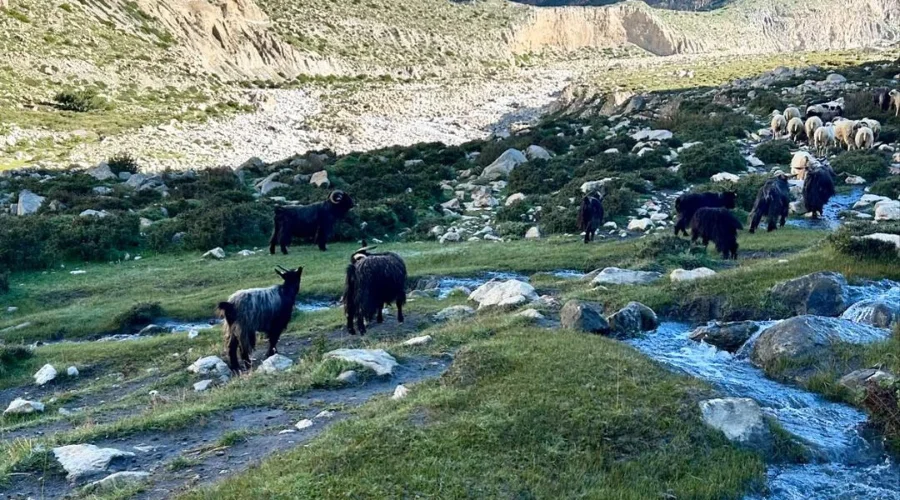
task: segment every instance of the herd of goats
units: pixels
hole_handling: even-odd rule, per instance
[[[279,266],[275,271],[283,280],[282,284],[266,288],[240,290],[216,307],[219,315],[225,319],[225,348],[231,369],[238,372],[251,368],[251,354],[255,348],[257,332],[266,332],[269,344],[267,357],[276,354],[278,340],[290,321],[300,286],[303,268],[285,269]],[[393,252],[376,253],[364,241],[362,247],[351,255],[345,274],[343,301],[349,334],[366,334],[366,322],[382,322],[384,305],[396,304],[398,321],[403,322],[403,307],[406,301],[407,268],[401,257]],[[821,153],[837,143],[850,148],[872,148],[881,128],[878,121],[870,119],[854,120],[844,119],[842,101],[808,106],[805,122],[796,106],[773,112],[771,125],[775,139],[787,136],[796,141],[804,138],[812,148]],[[759,190],[750,217],[750,232],[754,233],[765,215],[769,232],[784,226],[789,212],[791,199],[789,176],[803,181],[802,196],[806,210],[817,218],[835,192],[836,174],[829,166],[816,162],[807,154],[797,156],[803,162],[792,162],[790,175],[777,170]],[[700,240],[705,247],[712,241],[725,259],[738,259],[737,231],[744,227],[731,211],[736,207],[736,192],[701,192],[683,194],[676,199],[675,235],[686,234],[690,226],[692,244]],[[278,207],[275,212],[274,229],[270,242],[270,253],[274,254],[278,245],[285,255],[293,237],[312,238],[323,252],[335,226],[354,206],[354,200],[346,193],[334,190],[325,201],[303,206]],[[583,197],[577,216],[577,225],[584,234],[584,243],[591,242],[603,223],[604,215],[602,194],[592,192]],[[885,110],[895,107],[900,115],[900,91],[878,90],[874,95],[875,103]]]

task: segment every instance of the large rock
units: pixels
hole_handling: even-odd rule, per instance
[[[854,392],[864,390],[866,386],[873,383],[884,384],[892,384],[898,379],[892,373],[878,369],[871,368],[856,370],[842,377],[839,381],[840,385]]]
[[[113,179],[117,179],[117,175],[113,173],[109,166],[106,162],[101,162],[96,166],[86,171],[85,173],[90,176],[100,181],[104,181]]]
[[[561,327],[581,332],[604,334],[610,333],[610,325],[603,316],[603,309],[600,304],[575,300],[570,300],[565,304],[560,312]]]
[[[697,269],[689,270],[679,269],[673,270],[669,277],[672,282],[687,282],[714,276],[717,272],[708,268],[702,267]]]
[[[593,279],[592,283],[604,285],[608,284],[625,285],[644,285],[653,283],[661,279],[662,275],[656,272],[637,271],[627,270],[613,267],[609,267],[604,269]]]
[[[527,230],[525,235],[525,239],[539,239],[541,238],[541,234],[539,229],[537,226],[533,226],[535,227],[532,227]]]
[[[875,299],[861,301],[850,306],[841,316],[841,318],[858,323],[869,325],[881,328],[891,328],[900,318],[900,304]]]
[[[472,316],[476,313],[473,308],[466,306],[458,305],[448,307],[436,313],[434,317],[436,321],[444,322],[445,321],[458,321]]]
[[[221,378],[226,379],[230,377],[231,371],[227,364],[223,360],[216,356],[209,356],[198,359],[186,369],[191,372],[201,375],[216,375]]]
[[[472,206],[476,208],[492,208],[498,206],[500,202],[494,197],[493,197],[491,188],[487,187],[479,187],[472,192]]]
[[[631,302],[623,308],[606,318],[611,332],[614,335],[621,338],[630,338],[642,332],[657,330],[659,323],[657,316],[653,310],[646,306],[638,302]]]
[[[639,219],[635,219],[630,221],[627,227],[628,231],[639,231],[643,232],[654,227],[652,219],[648,218],[643,218]]]
[[[730,440],[737,443],[753,447],[766,445],[769,440],[769,430],[763,418],[761,408],[754,400],[747,398],[722,398],[701,401],[699,405],[703,421],[709,426],[722,432]]]
[[[508,149],[481,173],[481,177],[486,179],[495,180],[507,177],[515,168],[523,163],[527,162],[527,158],[521,151],[514,149]]]
[[[784,305],[798,315],[807,314],[825,316],[838,316],[849,306],[848,289],[847,281],[841,274],[833,272],[818,272],[778,284],[771,289],[771,297],[777,303]]]
[[[526,150],[525,154],[528,159],[540,159],[547,160],[551,159],[551,154],[547,150],[542,147],[535,145],[530,145]]]
[[[26,189],[20,192],[18,198],[18,203],[16,209],[16,215],[21,216],[28,215],[36,213],[40,208],[45,200],[45,197],[40,196]]]
[[[221,260],[226,258],[226,253],[221,247],[217,247],[203,254],[201,258],[208,259],[212,259]]]
[[[843,319],[804,315],[788,319],[780,322],[762,332],[754,344],[751,356],[753,363],[763,368],[772,367],[779,363],[788,363],[792,361],[805,361],[827,354],[839,343],[865,344],[885,339],[889,335],[888,331],[856,323]]]
[[[350,362],[355,363],[372,370],[379,376],[391,375],[398,364],[395,358],[382,349],[373,350],[369,349],[338,349],[325,354],[326,359],[330,358],[339,359]]]
[[[875,221],[895,221],[900,220],[900,201],[892,200],[890,201],[877,203],[875,207]]]
[[[521,305],[538,299],[539,297],[534,288],[530,284],[517,280],[509,280],[505,281],[491,280],[480,287],[470,294],[469,300],[479,303],[479,309],[483,308],[496,306],[501,307]]]
[[[698,342],[702,341],[721,349],[733,353],[740,349],[760,328],[759,324],[752,322],[733,322],[731,323],[716,323],[698,328],[689,334],[690,339]]]
[[[39,371],[34,374],[34,378],[36,385],[42,386],[50,382],[56,378],[58,374],[56,369],[50,364],[45,364]]]
[[[270,374],[286,371],[293,365],[293,360],[280,354],[275,354],[267,358],[266,358],[260,366],[259,371]]]
[[[714,175],[711,177],[711,181],[715,183],[727,182],[736,183],[740,181],[740,177],[734,174],[726,172],[722,172]]]
[[[318,187],[330,187],[330,182],[328,172],[324,170],[314,173],[311,177],[309,183]]]
[[[255,186],[258,192],[263,195],[267,195],[272,191],[276,189],[289,186],[287,184],[280,182],[274,180],[281,174],[276,172],[257,182]]]
[[[661,129],[657,130],[644,129],[632,134],[632,138],[637,141],[663,141],[671,139],[674,134],[670,131]]]
[[[4,414],[28,414],[36,412],[43,412],[45,408],[44,404],[40,402],[26,400],[21,398],[17,398],[12,401],[4,412]]]
[[[112,460],[118,458],[133,457],[134,453],[124,451],[112,448],[102,448],[89,444],[80,444],[53,448],[53,453],[59,463],[67,473],[70,480],[101,473],[107,470]]]

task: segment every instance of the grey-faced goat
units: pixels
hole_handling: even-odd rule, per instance
[[[397,318],[400,323],[404,322],[403,307],[406,302],[406,289],[407,271],[404,261],[396,254],[391,252],[379,253],[370,253],[371,248],[365,246],[352,254],[350,263],[347,268],[344,296],[344,306],[347,317],[347,328],[349,333],[355,335],[358,328],[360,334],[366,334],[366,323],[377,317],[377,323],[383,323],[382,309],[386,304],[395,303],[397,307]],[[356,322],[356,330],[354,326],[354,318]]]
[[[252,363],[250,357],[256,345],[257,332],[263,332],[267,334],[269,345],[266,357],[276,354],[277,342],[291,320],[296,298],[299,292],[303,268],[299,267],[295,270],[287,270],[279,266],[275,271],[283,280],[283,284],[265,288],[250,289],[237,291],[229,297],[228,301],[218,303],[217,312],[225,319],[224,330],[225,349],[232,371],[238,371],[251,368]],[[238,359],[238,351],[240,351],[242,363]]]

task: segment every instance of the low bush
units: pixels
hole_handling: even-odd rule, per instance
[[[0,294],[6,293],[10,290],[9,281],[10,273],[8,269],[0,268]]]
[[[841,174],[854,175],[862,177],[870,182],[877,180],[888,175],[889,171],[889,163],[882,153],[871,151],[863,151],[855,150],[842,153],[833,160],[831,164],[836,173]]]
[[[11,368],[29,359],[33,356],[33,350],[25,346],[0,345],[0,376],[6,375]]]
[[[77,112],[87,112],[107,109],[109,105],[108,101],[103,97],[98,95],[94,90],[77,90],[75,91],[66,91],[58,93],[54,98],[57,107],[63,110]]]
[[[769,115],[773,110],[784,110],[788,105],[782,100],[778,94],[771,92],[758,92],[756,96],[750,100],[747,106],[748,110],[755,114],[765,116]]]
[[[791,151],[791,142],[786,140],[773,140],[761,144],[756,148],[755,156],[768,165],[786,165],[790,164],[792,158]]]
[[[683,102],[678,111],[668,116],[662,117],[653,123],[654,128],[671,130],[683,140],[692,141],[719,141],[725,138],[739,138],[744,137],[745,131],[755,129],[753,118],[744,114],[734,112],[726,107],[715,104],[704,104]]]
[[[696,193],[703,192],[714,192],[719,193],[728,191],[732,191],[736,193],[736,208],[747,212],[751,211],[757,195],[759,191],[768,178],[768,175],[758,174],[742,176],[739,181],[735,183],[730,182],[708,183],[700,185],[694,187],[692,191]]]
[[[639,174],[642,178],[650,181],[656,189],[680,190],[685,187],[685,179],[677,172],[675,172],[667,168],[660,168],[651,170],[643,171]]]
[[[234,245],[245,245],[258,244],[268,239],[273,229],[273,212],[270,207],[257,203],[242,203],[231,205],[226,204],[220,205],[208,204],[194,210],[188,211],[180,217],[184,224],[184,230],[187,234],[184,241],[187,248],[203,250]]]
[[[527,221],[528,213],[532,208],[531,204],[528,199],[516,202],[509,206],[503,206],[499,208],[496,214],[496,220],[500,222],[523,222]]]
[[[720,172],[738,173],[746,171],[746,161],[736,146],[731,143],[720,143],[716,144],[696,146],[683,151],[680,156],[681,163],[680,174],[686,179],[690,181],[705,180]]]
[[[533,224],[522,222],[501,222],[494,228],[499,236],[505,238],[522,238],[529,228],[533,226]]]
[[[608,220],[614,217],[622,216],[626,216],[632,213],[638,207],[638,195],[633,190],[626,188],[621,188],[608,190],[603,198],[604,217]]]
[[[900,176],[891,176],[877,181],[872,184],[869,189],[869,193],[894,199],[900,198]]]
[[[681,238],[671,235],[666,235],[659,237],[649,238],[642,243],[638,250],[637,257],[641,259],[646,259],[655,260],[668,255],[673,255],[687,253],[691,247],[690,241],[685,238]]]
[[[127,331],[138,327],[147,325],[164,315],[164,311],[160,304],[156,302],[141,302],[135,304],[125,311],[114,317],[109,327],[109,331]]]
[[[59,232],[55,237],[56,241],[54,245],[65,258],[84,261],[97,261],[116,260],[126,251],[137,249],[141,243],[139,217],[135,214],[123,214],[104,217],[72,217],[64,230]]]
[[[868,412],[870,421],[882,431],[891,447],[895,450],[900,450],[900,381],[883,385],[877,383],[867,384],[865,395],[862,401],[862,405]],[[898,335],[896,329],[894,335]]]
[[[122,152],[111,157],[106,161],[111,171],[117,175],[123,172],[127,172],[131,174],[137,174],[139,167],[137,160],[130,153]]]
[[[545,206],[540,213],[539,226],[542,233],[549,234],[560,234],[567,233],[571,234],[579,232],[577,225],[577,210],[573,207],[569,207],[562,209],[556,206]]]
[[[835,250],[840,253],[860,259],[870,259],[894,262],[899,261],[897,248],[893,243],[871,239],[865,239],[861,237],[875,233],[896,234],[900,235],[900,223],[893,222],[889,223],[881,223],[875,228],[869,223],[856,222],[844,224],[834,233],[829,236],[829,241]]]
[[[513,193],[520,192],[526,194],[548,194],[558,190],[571,180],[571,173],[562,161],[552,160],[543,160],[537,159],[520,165],[511,172],[509,177],[508,192]]]

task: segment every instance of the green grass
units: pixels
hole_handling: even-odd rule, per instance
[[[761,482],[765,468],[757,455],[734,448],[700,422],[696,400],[711,393],[705,386],[687,377],[676,376],[622,344],[608,339],[565,332],[553,333],[509,321],[491,324],[493,336],[472,342],[459,352],[451,369],[440,381],[414,386],[411,395],[400,404],[386,399],[363,408],[355,419],[337,425],[309,446],[285,453],[214,488],[186,494],[187,499],[264,497],[279,498],[517,497],[522,498],[654,498],[669,494],[681,498],[739,498]]]

